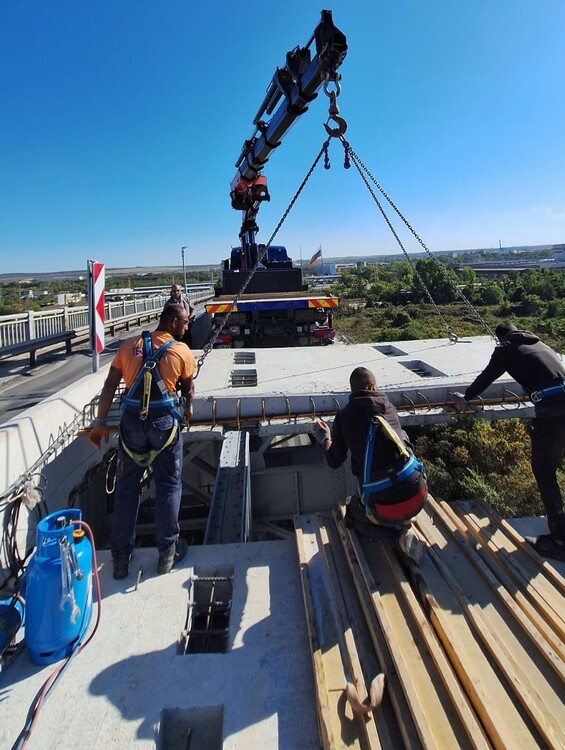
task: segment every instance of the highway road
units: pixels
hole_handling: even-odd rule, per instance
[[[36,368],[29,368],[29,354],[0,361],[0,425],[7,423],[23,412],[64,387],[92,372],[92,358],[87,344],[81,345],[73,345],[73,354],[67,355],[62,351],[41,350],[38,354]],[[146,329],[155,330],[157,323],[153,321],[149,326],[146,322],[141,326],[119,331],[111,341],[107,336],[105,351],[99,356],[99,368],[105,367],[112,360],[120,344],[124,339],[135,335]]]
[[[0,362],[0,425],[7,423],[23,412],[64,387],[92,372],[92,358],[87,346],[77,347],[70,356],[62,352],[40,352],[38,359],[38,367],[29,368],[29,354]],[[122,339],[136,333],[131,330],[112,340],[99,358],[100,368],[109,363],[113,357]]]

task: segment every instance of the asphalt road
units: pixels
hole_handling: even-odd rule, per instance
[[[92,372],[92,357],[87,346],[77,347],[70,356],[62,352],[40,351],[37,359],[38,365],[34,368],[29,368],[29,355],[25,355],[0,362],[0,425],[10,421],[24,411],[71,383]],[[108,342],[106,349],[99,357],[99,368],[110,362],[122,340],[137,333],[137,329],[130,329]],[[138,328],[139,332],[146,326]]]

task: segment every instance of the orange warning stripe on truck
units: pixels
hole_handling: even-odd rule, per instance
[[[339,307],[339,298],[317,298],[315,299],[308,299],[308,308],[335,308]]]
[[[229,312],[237,312],[237,305],[233,305],[234,304],[230,303],[225,304],[206,304],[206,312],[210,314],[222,313],[226,314]]]

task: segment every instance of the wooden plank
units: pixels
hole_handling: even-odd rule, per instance
[[[469,742],[473,748],[487,750],[491,745],[471,706],[467,696],[460,684],[435,632],[431,626],[409,582],[403,577],[398,560],[385,548],[383,550],[388,564],[397,579],[400,590],[410,611],[420,630],[421,637],[424,641],[453,706],[465,728]],[[412,571],[417,569],[411,564]]]
[[[525,541],[524,537],[520,534],[488,504],[475,501],[475,505],[499,528],[503,531],[505,535],[513,544],[517,548],[522,552],[524,556],[528,557],[551,583],[553,588],[557,590],[561,595],[565,595],[565,578],[557,571],[553,565],[542,557]]]
[[[545,741],[552,747],[565,747],[565,709],[560,696],[565,692],[565,684],[561,678],[552,672],[543,652],[537,651],[527,631],[516,620],[514,615],[520,612],[518,608],[504,606],[505,602],[500,596],[499,583],[473,549],[463,538],[442,508],[436,508],[436,530],[440,519],[446,533],[452,534],[478,575],[462,560],[459,566],[450,565],[452,558],[437,561],[438,568],[464,611],[478,639],[482,642],[484,650],[498,667],[531,721]],[[458,580],[466,580],[466,594],[459,585]]]
[[[536,610],[553,630],[561,641],[565,641],[565,627],[563,597],[545,576],[543,571],[537,562],[524,553],[523,549],[526,545],[519,542],[519,546],[512,540],[496,525],[496,521],[483,513],[479,506],[479,515],[467,511],[466,516],[471,517],[480,540],[487,546],[495,551],[504,564],[506,571],[514,579],[516,588],[522,591]]]
[[[431,620],[458,676],[494,747],[504,750],[521,747],[536,747],[540,739],[524,716],[513,695],[509,694],[489,654],[485,653],[484,646],[469,622],[466,612],[445,579],[446,565],[442,563],[441,556],[449,543],[441,534],[437,524],[432,523],[427,514],[420,514],[417,524],[433,547],[429,549],[418,571],[419,577],[418,584],[422,598],[426,601]],[[453,557],[462,554],[457,545],[451,542],[453,553],[449,563],[453,562]],[[458,580],[465,580],[466,588],[469,582],[457,571]]]
[[[483,562],[493,574],[500,585],[493,582],[496,593],[505,603],[517,621],[528,635],[532,643],[544,656],[549,664],[560,678],[565,681],[565,644],[546,623],[521,590],[516,588],[514,581],[507,573],[499,558],[488,545],[482,545],[472,519],[466,514],[464,519],[458,516],[453,506],[442,503],[441,507],[462,532],[469,530],[475,540],[475,550]]]
[[[390,701],[396,720],[396,725],[401,736],[404,747],[408,750],[419,750],[422,745],[405,696],[400,679],[391,656],[390,649],[375,613],[370,593],[376,590],[376,584],[366,566],[361,567],[360,559],[365,560],[356,534],[340,523],[337,527],[353,578],[359,599],[369,630],[372,642],[387,681],[385,695],[385,699]],[[386,714],[382,721],[388,721]],[[397,748],[393,745],[393,750]]]
[[[333,590],[323,551],[317,519],[314,515],[295,516],[295,523],[309,633],[311,641],[322,738],[325,748],[336,750],[343,748],[357,748],[363,750],[367,747],[361,725],[363,721],[362,717],[356,717],[352,722],[345,712],[345,703],[346,668],[342,654],[345,650],[343,643],[343,628],[333,597]]]
[[[359,632],[360,628],[353,625],[352,620],[354,606],[351,597],[351,590],[346,586],[340,585],[346,571],[337,568],[335,557],[339,556],[339,545],[335,544],[338,540],[334,526],[333,533],[334,545],[330,545],[328,530],[325,525],[319,529],[327,564],[334,590],[334,597],[343,628],[344,645],[347,655],[347,665],[346,678],[353,684],[362,703],[370,697],[365,681],[358,650],[358,643],[362,648],[362,643]],[[370,750],[382,750],[382,747],[372,711],[364,717],[359,717],[361,727],[364,733],[367,746]],[[324,523],[334,525],[331,519],[325,518]],[[372,677],[377,677],[375,673]]]
[[[423,746],[427,748],[468,748],[473,746],[444,686],[419,630],[418,623],[414,621],[398,587],[398,583],[387,564],[384,548],[391,542],[361,538],[362,555],[358,555],[360,566],[370,591],[374,610],[389,647],[390,653],[408,702],[408,706]],[[376,586],[371,571],[379,577]]]

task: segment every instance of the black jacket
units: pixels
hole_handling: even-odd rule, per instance
[[[397,411],[386,395],[377,391],[358,391],[351,394],[348,403],[343,410],[337,413],[332,428],[332,445],[325,455],[328,465],[332,468],[338,468],[346,460],[348,451],[351,453],[351,466],[353,474],[360,480],[363,472],[365,446],[372,415],[382,415],[402,440],[403,436]],[[386,469],[397,459],[399,454],[390,440],[377,433],[374,457],[374,469]]]
[[[487,366],[464,393],[466,400],[471,400],[480,394],[499,377],[506,372],[519,383],[528,394],[565,378],[565,368],[556,353],[532,332],[517,330],[509,333],[501,344],[497,345]],[[536,404],[536,416],[556,416],[565,415],[565,394],[549,397]]]

